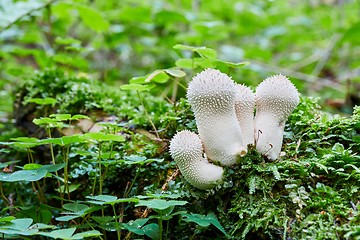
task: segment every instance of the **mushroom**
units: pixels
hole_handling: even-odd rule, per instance
[[[237,91],[235,97],[236,101],[235,102],[235,109],[237,118],[240,125],[241,130],[242,134],[242,141],[245,146],[250,144],[254,144],[254,114],[255,100],[255,96],[253,92],[250,88],[246,86],[241,84],[236,85]]]
[[[270,160],[276,160],[280,155],[283,138],[285,123],[292,112],[299,103],[299,94],[296,88],[286,76],[280,74],[265,79],[264,81],[260,83],[256,89],[255,98],[256,105],[255,124],[255,135],[256,149]]]
[[[172,139],[170,143],[170,154],[177,164],[181,172],[184,177],[189,183],[195,187],[203,190],[212,188],[221,181],[223,174],[223,168],[210,163],[203,156],[203,150],[201,141],[197,134],[194,133],[187,130],[184,130],[177,133]]]
[[[239,157],[246,155],[247,151],[242,142],[242,136],[235,112],[235,102],[236,86],[234,82],[229,76],[214,69],[206,69],[195,76],[189,84],[187,93],[187,97],[194,113],[200,139],[202,140],[205,152],[208,158],[215,162],[219,162],[223,165],[233,165]]]

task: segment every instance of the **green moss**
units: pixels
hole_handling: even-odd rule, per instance
[[[210,191],[204,193],[189,187],[184,196],[191,199],[196,199],[197,203],[192,210],[204,213],[215,210],[232,239],[338,239],[344,236],[353,237],[358,235],[359,218],[357,213],[359,208],[358,197],[360,192],[359,122],[359,108],[355,107],[353,116],[349,118],[334,116],[321,112],[317,103],[317,99],[307,98],[302,98],[301,102],[289,119],[286,128],[283,148],[284,156],[273,162],[268,162],[253,149],[249,149],[248,153],[238,165],[227,169],[227,173],[223,184]]]

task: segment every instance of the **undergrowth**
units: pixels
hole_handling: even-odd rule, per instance
[[[38,74],[19,89],[16,122],[22,131],[5,130],[0,139],[3,147],[0,153],[3,171],[0,175],[1,203],[0,233],[7,238],[30,238],[34,236],[44,238],[79,239],[90,237],[105,239],[129,239],[145,236],[155,239],[208,239],[355,239],[360,237],[359,197],[360,165],[359,153],[360,129],[360,108],[355,106],[353,115],[348,118],[330,115],[321,111],[316,99],[304,97],[287,122],[284,139],[283,153],[279,160],[271,162],[264,158],[251,145],[247,155],[235,166],[226,168],[226,175],[223,183],[208,191],[197,190],[186,183],[177,170],[167,151],[168,141],[176,131],[183,129],[197,130],[187,101],[183,99],[171,104],[145,91],[124,91],[80,77],[68,76],[59,70],[49,70]],[[92,127],[84,128],[85,121]]]

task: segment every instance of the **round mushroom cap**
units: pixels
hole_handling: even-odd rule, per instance
[[[200,139],[197,134],[191,132],[187,130],[184,130],[177,133],[172,139],[170,143],[170,154],[177,164],[180,170],[184,177],[189,183],[195,187],[203,190],[212,188],[221,181],[223,174],[223,168],[210,163],[202,156],[203,154],[202,144]]]
[[[255,97],[257,111],[261,112],[263,111],[273,113],[274,117],[279,118],[280,122],[285,122],[292,112],[299,103],[299,94],[296,88],[286,76],[281,74],[273,76],[267,78],[257,86],[256,90]]]
[[[184,130],[179,132],[171,139],[170,146],[170,153],[173,159],[179,164],[188,164],[188,160],[191,159],[195,159],[202,158],[203,150],[202,144],[200,138],[194,133],[188,130]]]
[[[235,98],[236,99],[235,106],[236,115],[241,129],[242,135],[242,141],[245,146],[249,144],[254,144],[254,115],[255,99],[255,95],[251,89],[245,85],[237,84],[237,90]]]
[[[249,111],[254,112],[255,102],[255,95],[253,91],[248,86],[241,84],[237,84],[236,87],[237,91],[236,92],[235,98],[236,102],[236,111],[240,113],[243,111]]]
[[[223,112],[227,112],[233,110],[236,90],[235,86],[235,82],[227,75],[217,70],[208,68],[198,74],[197,74],[189,84],[187,93],[187,97],[193,110],[197,114],[205,114],[214,113],[218,114]]]

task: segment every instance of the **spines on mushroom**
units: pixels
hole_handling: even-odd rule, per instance
[[[247,152],[246,148],[242,142],[242,134],[235,112],[235,102],[236,86],[234,81],[227,75],[217,70],[211,69],[206,69],[195,76],[188,86],[187,97],[194,113],[199,135],[203,143],[205,152],[208,158],[213,161],[219,162],[223,165],[230,165],[235,164],[238,157],[244,156]]]
[[[268,78],[261,82],[256,89],[255,98],[256,104],[255,127],[255,135],[256,149],[269,159],[274,160],[278,158],[280,154],[282,145],[285,123],[292,112],[299,103],[299,94],[295,86],[291,83],[289,79],[283,75],[279,74]]]
[[[244,85],[237,84],[237,89],[235,99],[236,99],[235,104],[236,115],[241,128],[242,136],[242,141],[245,146],[250,144],[254,144],[254,114],[255,100],[255,96],[252,90],[248,87]]]
[[[223,171],[222,167],[217,166],[208,162],[207,159],[203,157],[203,150],[201,141],[197,134],[191,132],[187,130],[184,130],[177,133],[172,139],[170,143],[170,152],[172,157],[177,164],[181,172],[184,177],[189,183],[195,187],[203,190],[212,188],[221,181],[223,175]]]

